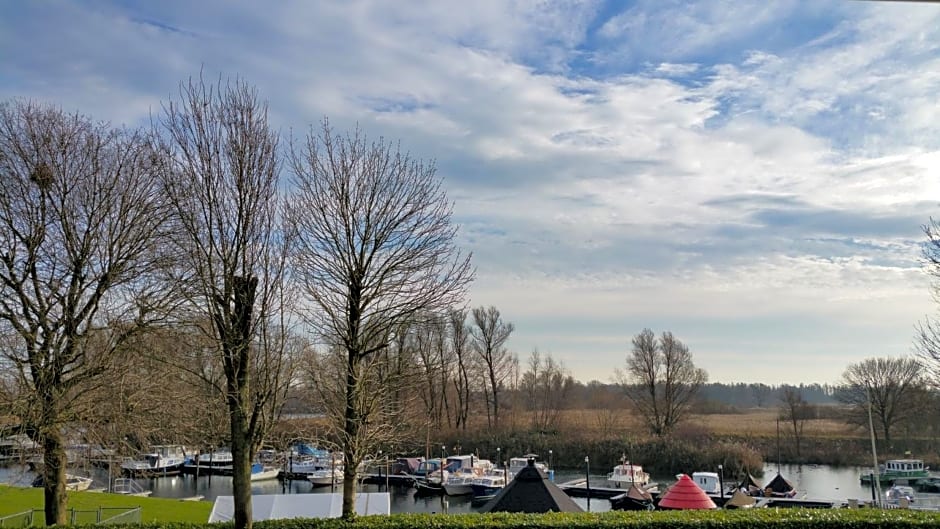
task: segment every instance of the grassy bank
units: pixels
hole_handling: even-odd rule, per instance
[[[89,513],[96,511],[100,508],[108,509],[141,507],[141,522],[180,522],[203,523],[207,521],[213,504],[206,501],[185,501],[170,499],[128,496],[124,495],[94,492],[68,492],[68,508]],[[43,488],[29,488],[0,485],[0,517],[31,510],[43,511]],[[36,513],[37,519],[42,520],[42,513]],[[79,519],[87,519],[86,515]]]

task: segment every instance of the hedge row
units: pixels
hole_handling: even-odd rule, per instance
[[[255,529],[533,529],[583,528],[706,529],[898,529],[912,527],[940,527],[940,513],[897,509],[886,510],[874,509],[764,509],[725,511],[679,511],[579,513],[517,514],[506,513],[445,515],[435,514],[398,514],[391,516],[376,516],[360,517],[350,521],[339,519],[297,519],[265,521],[254,524]],[[195,524],[165,523],[128,525],[126,529],[232,529],[232,524]]]

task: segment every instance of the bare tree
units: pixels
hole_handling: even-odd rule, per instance
[[[846,419],[850,422],[867,428],[869,407],[882,437],[886,443],[891,443],[891,432],[894,427],[904,424],[924,414],[927,406],[926,391],[926,384],[921,363],[911,358],[883,358],[870,358],[848,366],[842,377],[843,388],[836,395],[837,400],[850,406]]]
[[[178,283],[189,288],[185,292],[196,321],[209,321],[210,325],[195,326],[213,339],[212,353],[216,355],[224,377],[204,376],[227,405],[233,466],[234,527],[242,529],[252,526],[250,468],[254,453],[279,413],[290,379],[288,356],[288,327],[286,317],[286,239],[280,225],[278,134],[268,125],[266,104],[260,101],[256,90],[240,81],[207,85],[201,77],[180,85],[179,101],[166,104],[160,124],[165,141],[164,185],[184,235],[175,240],[183,272]],[[181,366],[198,375],[205,375],[206,363],[195,361]]]
[[[163,289],[157,287],[159,245],[166,225],[167,211],[157,186],[150,143],[141,133],[92,123],[87,117],[28,102],[14,101],[0,104],[0,280],[0,330],[5,367],[14,371],[17,400],[5,408],[15,414],[30,437],[44,448],[45,519],[48,525],[66,523],[65,454],[61,427],[81,413],[83,390],[107,372],[125,343],[160,316],[164,307]]]
[[[701,386],[707,381],[707,373],[694,365],[689,349],[669,332],[664,332],[658,340],[652,330],[646,329],[632,338],[633,349],[627,360],[626,374],[618,373],[618,377],[628,396],[646,422],[651,433],[661,437],[668,435],[688,413],[693,400]]]
[[[504,322],[499,311],[495,306],[485,307],[481,306],[473,309],[472,313],[473,319],[470,332],[474,350],[481,362],[485,373],[483,384],[488,426],[495,428],[499,427],[500,409],[500,403],[499,398],[502,387],[512,373],[513,363],[513,356],[504,345],[514,330],[514,325],[510,322]]]
[[[543,357],[536,348],[530,356],[528,369],[522,376],[520,385],[522,392],[526,399],[528,409],[534,412],[532,425],[537,431],[545,432],[551,429],[557,422],[558,417],[566,402],[575,382],[562,363],[555,361],[551,354]]]
[[[466,430],[469,416],[471,393],[471,380],[468,372],[471,362],[468,343],[469,337],[469,330],[466,324],[467,313],[466,309],[451,309],[448,314],[448,334],[450,341],[450,350],[456,362],[456,375],[453,380],[456,397],[455,410],[455,426],[460,429]]]
[[[452,209],[431,164],[419,162],[383,140],[369,143],[358,130],[352,136],[336,137],[325,119],[318,134],[311,130],[303,144],[291,149],[297,194],[288,211],[298,240],[293,254],[299,283],[313,306],[307,318],[325,343],[345,355],[343,368],[338,372],[345,384],[342,414],[333,417],[341,423],[341,445],[344,457],[343,517],[354,517],[357,466],[370,449],[369,432],[377,426],[366,401],[372,357],[390,345],[395,329],[425,314],[440,314],[461,301],[473,275],[468,256],[462,256],[455,246],[456,228],[451,222]]]
[[[751,386],[751,390],[755,405],[759,408],[763,408],[772,394],[773,390],[770,386],[762,383],[756,383]]]
[[[801,389],[793,386],[783,386],[780,398],[781,406],[779,418],[789,423],[791,428],[791,433],[794,439],[796,454],[798,458],[801,456],[801,446],[804,435],[804,428],[807,420],[814,418],[815,414],[815,408],[804,399]]]

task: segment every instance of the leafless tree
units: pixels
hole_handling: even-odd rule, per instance
[[[646,422],[651,433],[661,437],[668,435],[688,413],[693,400],[701,386],[707,382],[707,373],[694,365],[691,354],[687,346],[673,336],[671,332],[664,332],[658,340],[652,330],[644,329],[641,333],[633,337],[631,354],[627,358],[626,374],[620,373],[618,377],[628,396]]]
[[[928,317],[925,321],[918,325],[915,341],[916,354],[922,361],[922,365],[929,374],[929,382],[935,387],[940,387],[940,323],[934,318]],[[932,277],[931,292],[933,297],[936,302],[940,303],[940,222],[932,217],[927,225],[922,226],[927,240],[922,250],[926,272]]]
[[[466,430],[470,411],[471,389],[471,379],[468,371],[471,364],[470,352],[468,343],[469,337],[469,330],[466,324],[467,313],[466,309],[451,309],[448,313],[448,334],[450,341],[450,349],[455,361],[455,375],[453,379],[456,398],[455,409],[455,426],[459,429]]]
[[[231,450],[233,455],[233,484],[235,528],[242,529],[252,526],[250,468],[254,454],[279,413],[290,379],[286,278],[286,239],[280,223],[278,134],[268,124],[266,104],[261,101],[256,90],[241,81],[208,84],[201,78],[180,84],[179,100],[165,104],[158,131],[164,139],[163,183],[167,195],[175,207],[176,219],[184,235],[175,240],[181,264],[178,284],[189,287],[185,292],[195,322],[208,321],[212,325],[195,325],[214,340],[210,353],[216,355],[224,377],[206,376],[203,380],[214,385],[220,398],[225,400],[229,414]],[[198,357],[206,352],[196,350],[191,363],[180,366],[194,374],[205,374],[206,363]]]
[[[472,310],[473,322],[470,328],[470,334],[474,351],[478,356],[484,371],[483,387],[487,414],[487,425],[492,428],[498,428],[500,416],[500,394],[503,386],[510,376],[513,365],[513,356],[504,345],[514,330],[514,325],[510,322],[504,322],[498,309],[494,306],[486,307],[481,306]]]
[[[575,382],[573,378],[562,363],[555,361],[551,354],[543,357],[536,348],[532,353],[529,359],[527,371],[521,377],[521,390],[526,400],[527,408],[534,412],[532,426],[538,431],[545,432],[551,429],[557,422],[558,417],[565,404]]]
[[[790,432],[794,439],[796,454],[798,458],[801,456],[801,447],[804,434],[805,422],[815,417],[815,408],[804,399],[801,389],[791,386],[783,386],[780,398],[781,405],[779,419],[789,423],[790,427]]]
[[[896,426],[902,425],[925,413],[928,400],[926,396],[926,384],[922,364],[913,358],[869,358],[857,363],[849,365],[842,376],[842,388],[836,395],[837,400],[850,406],[846,419],[850,422],[867,428],[869,405],[874,421],[886,443],[891,443],[891,431]]]
[[[297,192],[288,212],[298,240],[293,255],[300,286],[313,306],[307,318],[327,346],[344,354],[342,366],[337,373],[344,382],[344,410],[333,418],[340,420],[344,461],[343,517],[354,517],[357,466],[370,449],[370,432],[382,425],[374,423],[366,392],[375,356],[391,344],[394,331],[406,322],[415,323],[423,314],[440,314],[461,302],[473,275],[468,256],[461,255],[455,245],[456,226],[451,223],[452,210],[433,165],[420,162],[383,140],[370,143],[358,130],[348,137],[336,136],[325,119],[319,132],[311,131],[303,143],[292,148],[291,158]]]
[[[771,387],[762,383],[752,384],[752,393],[755,404],[758,408],[763,408],[770,397],[773,391]]]
[[[47,525],[66,523],[65,455],[62,427],[83,410],[83,390],[107,372],[124,344],[164,312],[164,290],[158,287],[159,252],[168,214],[155,178],[154,155],[150,142],[139,131],[115,129],[53,107],[22,101],[0,103],[0,331],[5,367],[14,370],[17,400],[5,408],[18,416],[27,434],[42,446],[44,454],[45,516]]]

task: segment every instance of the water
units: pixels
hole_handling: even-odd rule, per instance
[[[871,489],[860,484],[859,477],[866,469],[859,467],[833,467],[825,465],[780,465],[780,473],[800,491],[797,497],[843,501],[848,499],[871,500]],[[152,490],[152,497],[180,498],[203,496],[206,501],[213,501],[217,496],[232,495],[232,479],[225,476],[195,476],[182,475],[136,480],[146,490]],[[393,486],[389,489],[392,513],[416,512],[431,513],[447,512],[452,513],[478,512],[482,506],[473,504],[469,496],[455,497],[434,496],[426,497],[415,496],[413,488]],[[330,487],[313,487],[309,482],[302,480],[286,481],[270,480],[252,484],[252,494],[309,494],[330,493]],[[28,486],[36,474],[23,467],[0,467],[0,482]],[[609,500],[591,498],[589,506],[587,498],[572,498],[581,508],[595,512],[610,510]],[[921,507],[940,507],[940,494],[917,493],[915,505]],[[106,488],[108,481],[107,469],[92,468],[87,472],[78,471],[95,479],[93,487]],[[558,483],[585,477],[575,471],[558,471],[555,478]],[[777,465],[767,465],[759,482],[766,483],[777,474]],[[384,485],[365,484],[360,486],[361,492],[382,492],[386,490]],[[675,480],[675,476],[653,476],[653,481],[666,486]],[[606,476],[591,474],[590,479],[593,486],[604,486]],[[729,476],[724,476],[726,487],[739,481]]]

